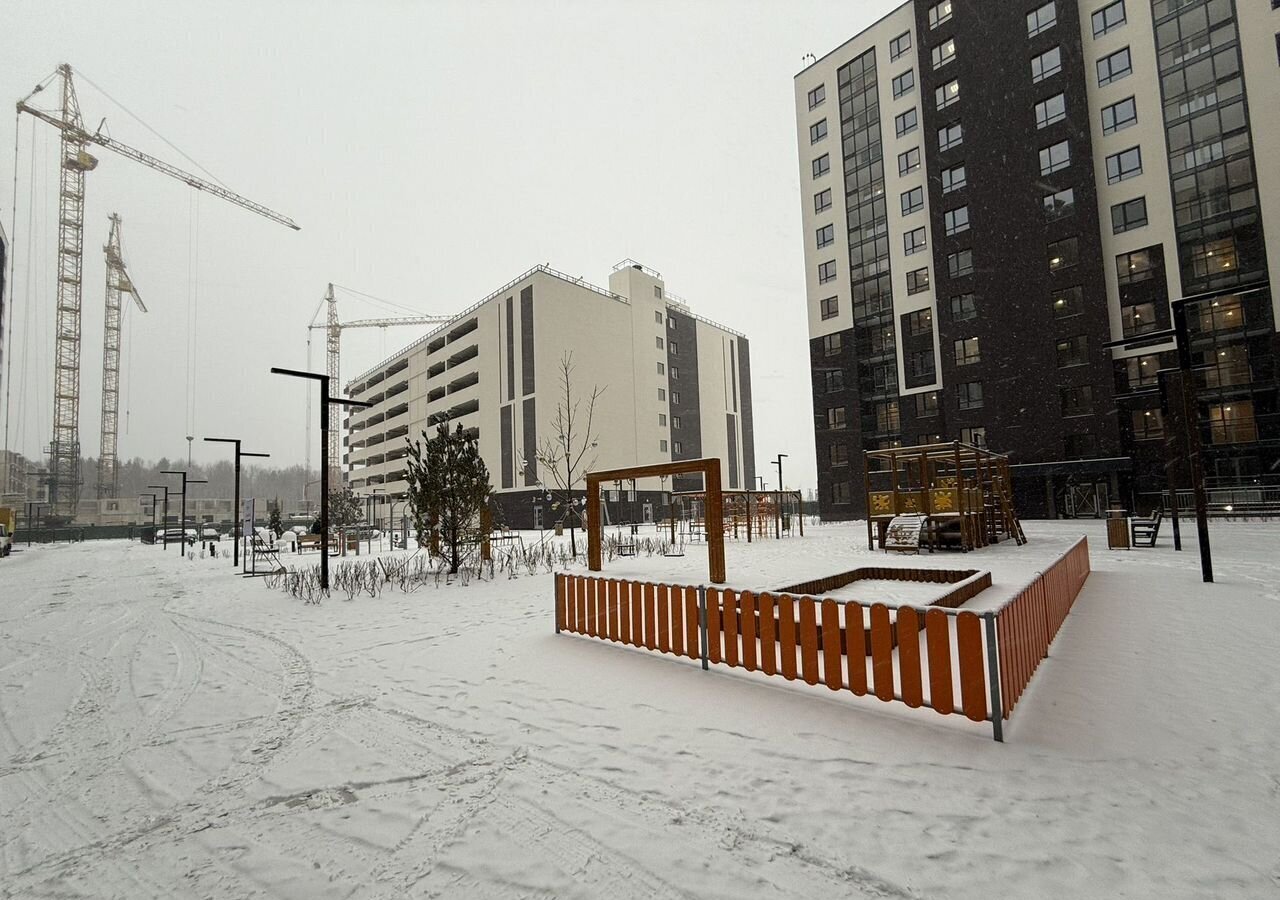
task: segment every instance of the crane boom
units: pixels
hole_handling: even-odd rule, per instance
[[[147,312],[126,269],[121,248],[121,217],[113,213],[110,217],[111,225],[107,244],[103,247],[106,261],[106,306],[104,324],[102,395],[97,487],[97,499],[117,499],[119,487],[117,444],[118,434],[119,381],[123,295],[128,293],[142,312]]]

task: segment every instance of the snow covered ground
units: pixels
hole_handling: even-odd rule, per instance
[[[1083,531],[1090,536],[1094,573],[1008,727],[1006,744],[992,743],[987,726],[734,670],[702,672],[695,664],[552,631],[552,578],[545,574],[307,606],[232,573],[230,561],[190,560],[127,541],[22,549],[0,566],[0,897],[485,897],[489,898],[1256,897],[1280,895],[1280,662],[1280,525],[1215,524],[1217,585],[1201,585],[1194,541],[1176,555],[1166,533],[1155,551],[1107,552],[1101,523],[1031,523],[1028,547],[1002,545],[972,554],[887,558],[896,564],[991,569],[994,583],[973,605],[998,604]],[[887,559],[866,551],[864,530],[825,525],[803,539],[727,546],[730,582],[766,589]],[[633,557],[606,565],[606,574],[694,584],[705,580],[705,549],[692,545],[684,558]]]

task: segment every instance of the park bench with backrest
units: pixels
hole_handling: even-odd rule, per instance
[[[1157,508],[1150,518],[1140,518],[1136,517],[1131,520],[1131,528],[1132,542],[1136,546],[1154,547],[1155,545],[1163,515],[1163,508]]]
[[[321,534],[308,534],[299,535],[298,542],[298,548],[299,552],[305,549],[310,548],[319,549],[321,542]]]

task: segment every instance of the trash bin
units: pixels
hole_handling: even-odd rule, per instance
[[[1126,510],[1115,508],[1108,510],[1107,527],[1108,549],[1131,549],[1129,524]]]

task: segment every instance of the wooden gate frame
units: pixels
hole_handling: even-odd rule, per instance
[[[706,506],[705,517],[706,522],[722,523],[723,517],[720,459],[715,457],[630,467],[586,473],[588,522],[588,569],[596,573],[602,570],[603,521],[599,513],[602,483],[641,478],[698,473],[703,474]],[[709,564],[709,581],[714,584],[725,584],[726,574],[723,526],[706,528]]]

